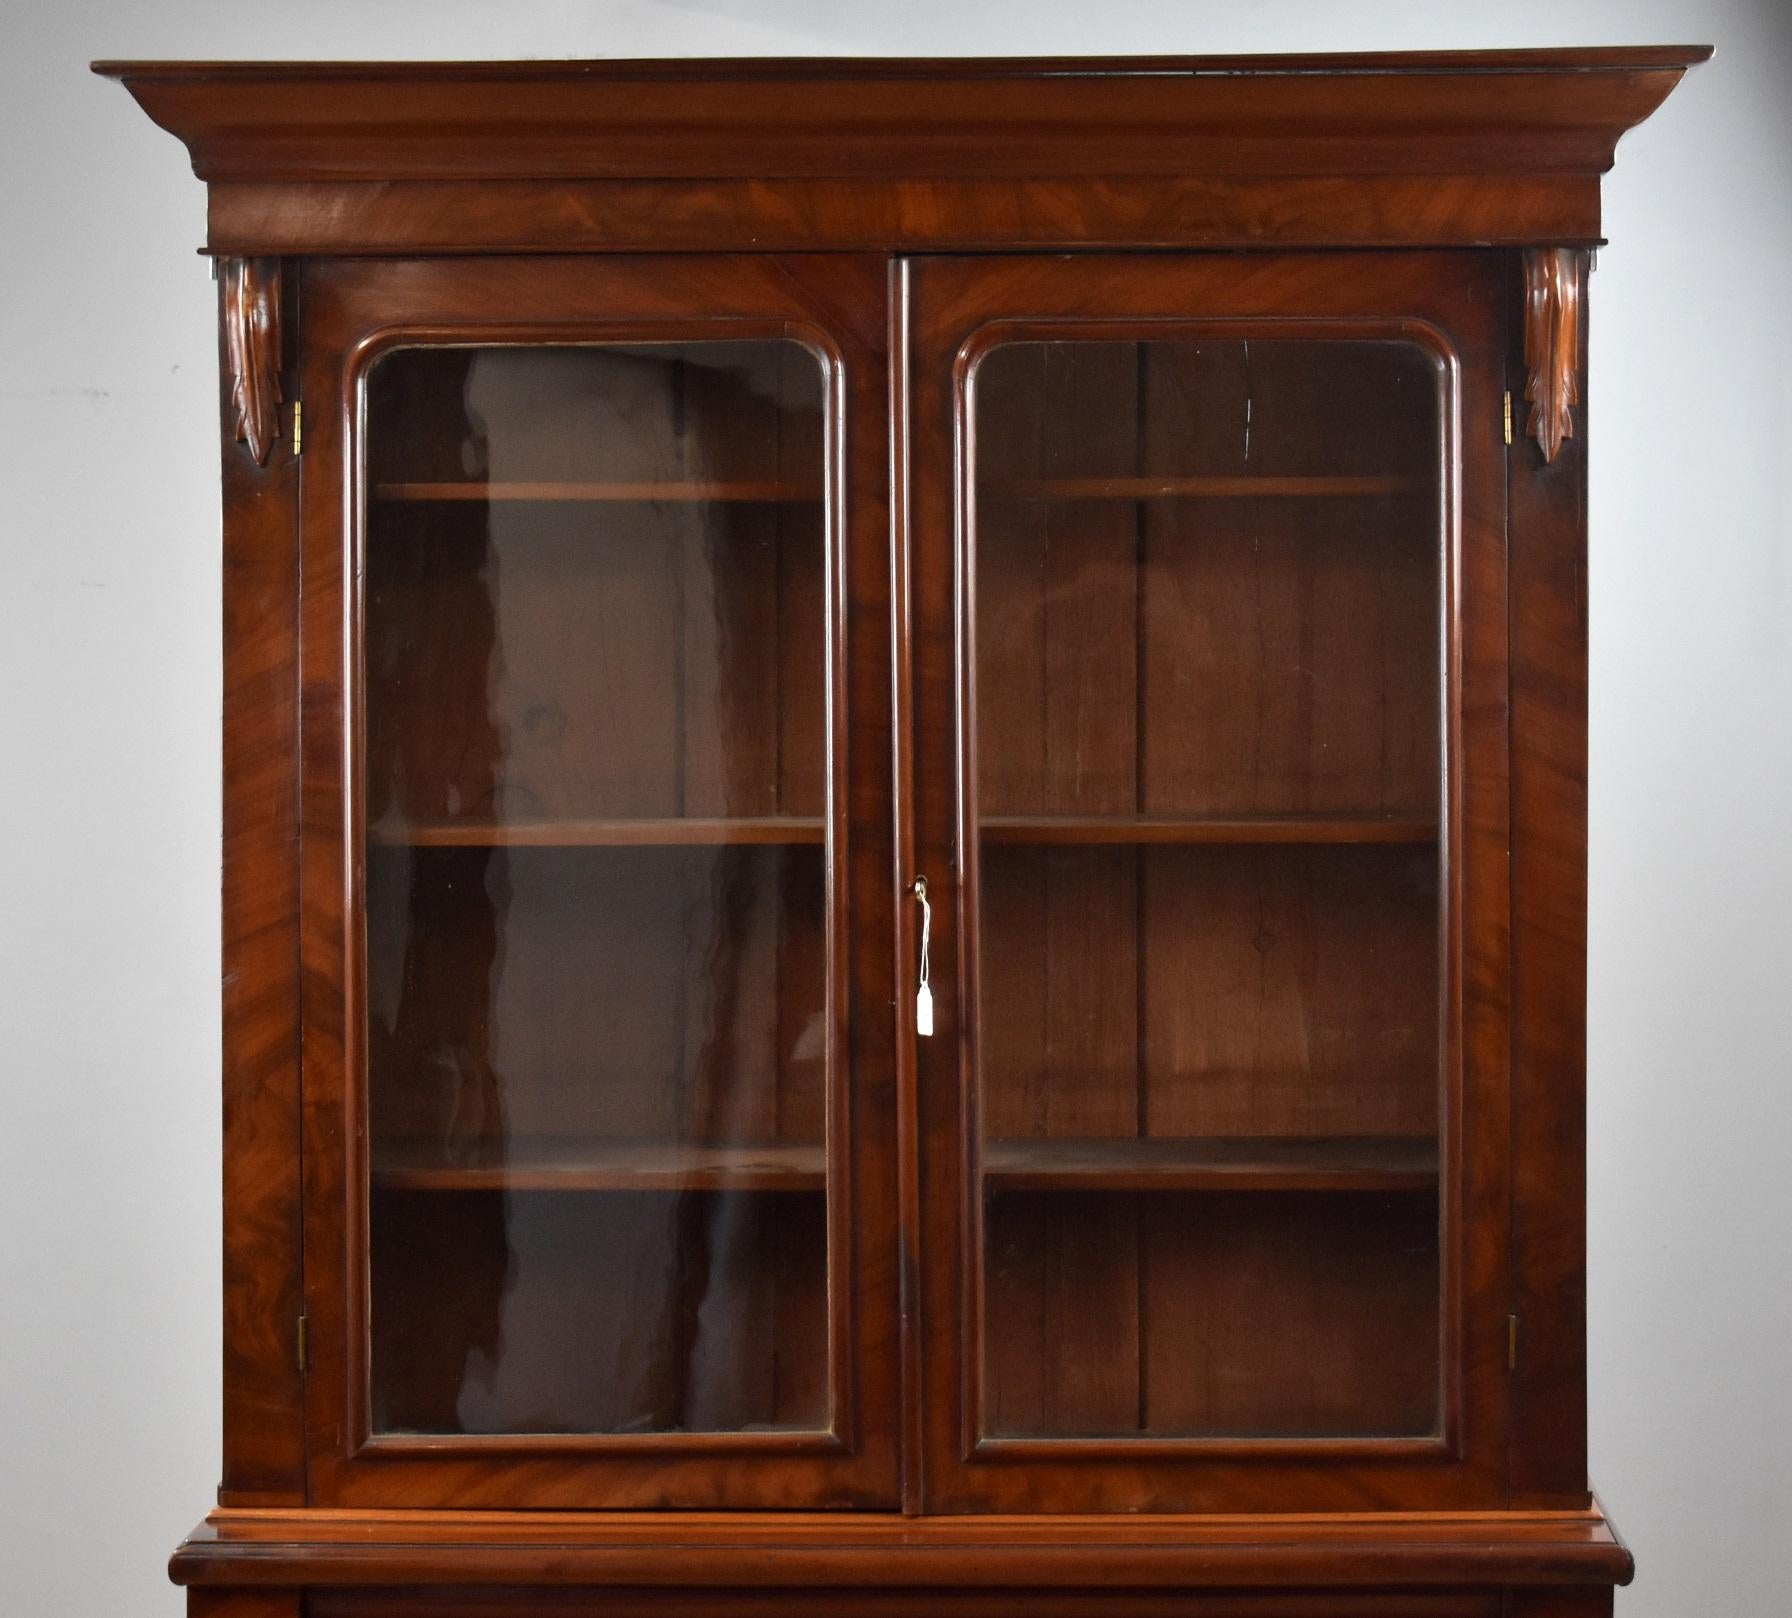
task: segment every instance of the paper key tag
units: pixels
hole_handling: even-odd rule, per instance
[[[933,1002],[930,987],[924,984],[918,988],[916,1003],[916,1032],[918,1036],[925,1037],[931,1036],[934,1031]]]

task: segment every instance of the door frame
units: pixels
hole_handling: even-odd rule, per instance
[[[301,300],[306,441],[300,476],[302,1138],[309,1503],[334,1506],[731,1508],[892,1506],[898,1494],[895,1236],[894,1061],[890,795],[886,265],[882,258],[708,256],[320,261],[306,265]],[[362,382],[378,355],[405,344],[661,342],[793,337],[823,358],[828,383],[827,688],[829,992],[829,1256],[830,1426],[817,1432],[416,1436],[370,1433],[365,1086],[361,586],[365,523]]]
[[[1506,1323],[1509,1247],[1509,969],[1506,506],[1501,400],[1504,359],[1504,255],[1461,252],[920,258],[904,265],[900,320],[912,336],[903,373],[912,471],[909,542],[900,569],[908,586],[902,707],[913,750],[912,824],[902,828],[905,867],[933,883],[935,1038],[903,1041],[914,1054],[919,1322],[915,1357],[923,1508],[930,1511],[1206,1511],[1477,1508],[1499,1504],[1505,1495]],[[1125,338],[1262,334],[1397,337],[1426,347],[1438,365],[1446,411],[1444,585],[1441,647],[1446,677],[1442,1020],[1446,1104],[1441,1121],[1442,1431],[1434,1438],[1230,1439],[990,1438],[978,1422],[980,1258],[969,1237],[980,1221],[971,1132],[976,1084],[976,1003],[977,855],[973,821],[975,709],[969,582],[970,378],[978,356],[996,341],[1052,335]]]

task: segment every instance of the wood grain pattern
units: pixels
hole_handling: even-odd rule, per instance
[[[1438,824],[1431,818],[1378,813],[1348,815],[1267,813],[1250,815],[1122,815],[1090,817],[1047,815],[984,815],[978,825],[985,844],[1076,845],[1431,844],[1438,839]]]
[[[211,192],[210,250],[221,253],[330,252],[964,250],[1112,247],[1467,246],[1597,242],[1600,232],[1598,182],[1623,131],[1650,114],[1708,48],[1688,46],[1580,51],[1099,60],[410,64],[95,63],[96,71],[122,80],[150,116],[180,137]]]
[[[1628,1583],[1633,1563],[1600,1513],[1404,1513],[1395,1511],[1195,1517],[1152,1515],[901,1516],[802,1512],[746,1515],[528,1512],[217,1512],[193,1532],[173,1558],[176,1583],[274,1587],[300,1577],[317,1588],[493,1585],[645,1587],[656,1591],[829,1588],[910,1591],[938,1604],[940,1589],[1040,1592],[1218,1590],[1231,1588],[1407,1591],[1458,1585],[1560,1588]]]
[[[448,923],[456,906],[490,905],[494,892],[556,923],[533,935],[534,981],[556,989],[554,1015],[513,1020],[511,1030],[542,1045],[535,1066],[544,1083],[503,1099],[505,1125],[541,1136],[567,1138],[561,1125],[596,1097],[610,1101],[601,1134],[642,1133],[697,1140],[718,1138],[725,1079],[752,1105],[739,1125],[761,1139],[826,1140],[832,1190],[822,1219],[830,1262],[825,1290],[816,1289],[822,1230],[787,1252],[774,1241],[764,1261],[726,1243],[748,1241],[755,1220],[712,1219],[701,1210],[710,1192],[683,1198],[671,1225],[641,1218],[666,1238],[664,1274],[732,1276],[742,1266],[767,1278],[768,1292],[730,1290],[716,1298],[758,1347],[739,1362],[768,1367],[770,1380],[740,1380],[736,1361],[713,1362],[700,1319],[688,1306],[644,1306],[641,1315],[665,1335],[654,1363],[688,1373],[619,1386],[614,1401],[599,1407],[585,1373],[576,1373],[577,1343],[614,1341],[590,1288],[575,1283],[581,1253],[597,1276],[610,1273],[605,1232],[571,1214],[547,1217],[531,1238],[508,1309],[531,1314],[545,1329],[517,1337],[539,1361],[530,1373],[543,1398],[533,1417],[515,1401],[492,1412],[488,1426],[514,1419],[521,1432],[410,1437],[374,1432],[359,1390],[368,1385],[359,1284],[353,1281],[369,1231],[355,1191],[366,1159],[353,1130],[359,1102],[357,929],[345,903],[345,853],[360,824],[344,817],[346,737],[342,665],[344,538],[324,500],[308,538],[307,636],[316,687],[307,696],[307,838],[317,857],[309,864],[306,959],[315,1018],[308,1130],[316,1148],[307,1198],[314,1360],[310,1377],[312,1497],[389,1504],[499,1503],[523,1497],[544,1505],[750,1504],[789,1507],[824,1492],[846,1504],[882,1504],[895,1498],[893,1355],[896,1280],[885,1255],[893,1199],[890,1151],[889,1030],[870,1008],[888,1004],[889,959],[851,918],[875,913],[889,873],[888,756],[876,746],[880,700],[887,703],[887,527],[877,481],[887,449],[882,427],[886,385],[881,264],[838,260],[773,265],[768,261],[647,261],[603,267],[594,275],[565,261],[387,266],[332,265],[312,279],[307,323],[311,397],[343,395],[344,360],[367,330],[405,323],[417,329],[477,336],[494,309],[530,308],[532,334],[575,387],[581,361],[566,345],[597,330],[623,346],[802,333],[808,354],[834,346],[828,413],[846,432],[826,439],[830,493],[836,499],[849,463],[860,495],[849,517],[836,505],[825,529],[811,516],[786,530],[753,516],[729,534],[752,550],[752,622],[770,623],[775,612],[792,614],[785,643],[802,647],[800,662],[775,670],[754,651],[753,637],[726,628],[711,642],[692,638],[708,611],[692,601],[689,565],[715,537],[672,522],[652,528],[628,528],[622,514],[642,508],[607,505],[602,519],[614,541],[618,580],[637,583],[627,611],[615,599],[590,603],[617,635],[614,659],[599,665],[636,683],[640,702],[611,701],[606,715],[590,707],[593,745],[573,753],[510,731],[508,744],[537,746],[525,759],[529,787],[548,808],[595,818],[653,818],[677,814],[681,792],[698,794],[692,807],[730,820],[738,807],[750,818],[829,815],[828,867],[814,846],[519,848],[376,848],[368,857],[369,893],[425,893],[445,918],[419,938],[471,938],[463,922]],[[750,1011],[751,1036],[664,1041],[665,1019],[649,1014],[668,991],[629,993],[623,983],[577,991],[572,971],[595,935],[641,910],[584,902],[607,882],[654,883],[654,863],[729,861],[741,880],[699,885],[692,901],[715,909],[712,926],[697,915],[692,928],[722,940],[689,984],[695,1027],[732,1028],[731,1004]],[[505,471],[536,478],[546,463],[584,453],[580,478],[663,476],[632,450],[640,434],[577,435],[574,422],[548,412],[536,430],[498,441],[489,430],[498,403],[542,415],[515,362],[473,382],[487,391],[473,398],[486,424],[485,454],[504,453]],[[518,594],[505,597],[504,610],[546,614],[539,638],[519,642],[513,676],[524,677],[533,658],[537,686],[553,690],[552,647],[580,643],[574,590],[551,586],[577,575],[553,569],[547,548],[570,543],[540,503],[518,503],[504,520]],[[667,693],[703,684],[709,692],[749,698],[776,679],[792,734],[806,711],[809,746],[750,748],[751,768],[703,762]],[[491,801],[494,752],[476,728],[434,754],[422,745],[431,727],[406,721],[391,735],[414,750],[403,774],[405,817],[440,818],[449,805],[448,782],[463,802]],[[391,581],[428,597],[478,577],[483,530],[454,527],[476,503],[391,503],[380,508],[380,523],[400,522],[393,536],[415,546],[467,546],[466,559],[444,555]],[[460,655],[425,664],[406,686],[441,698],[470,660],[465,649],[492,607],[471,591],[461,613]],[[639,385],[648,371],[619,351],[628,408],[662,446],[676,419],[675,401]],[[641,938],[625,931],[599,952],[649,976],[675,972],[678,938]],[[346,411],[328,412],[305,461],[313,478],[339,479],[348,453]],[[718,405],[741,434],[752,436],[780,382],[769,378]],[[776,1044],[805,1032],[812,1020],[816,1064],[799,1080],[779,1074],[769,1057]],[[466,1309],[491,1308],[502,1295],[504,1268],[495,1257],[462,1292]],[[437,1341],[469,1340],[469,1329],[424,1312],[411,1316],[419,1356]],[[576,1423],[636,1422],[677,1422],[663,1438],[625,1432],[576,1437]],[[809,1355],[778,1352],[779,1320],[829,1351],[819,1377]],[[613,1088],[580,1083],[577,1056],[595,1050],[617,1063]],[[718,441],[711,462],[731,478],[750,447],[742,440]],[[420,1387],[414,1424],[441,1423],[446,1394]],[[777,935],[821,938],[823,915],[838,948],[827,960],[808,942],[783,949]],[[442,359],[445,378],[424,391],[460,402],[467,386]],[[804,976],[812,987],[794,998],[748,986]],[[768,906],[816,920],[788,930],[770,926]],[[477,1228],[477,1205],[496,1193],[468,1192],[451,1197]],[[431,1193],[379,1192],[384,1214]],[[641,1074],[679,1072],[679,1083],[640,1088]],[[772,445],[777,455],[817,457],[818,433],[808,447]],[[489,1098],[476,1097],[471,1111],[457,1101],[455,1116],[489,1116]],[[416,862],[410,875],[379,875],[381,861]],[[736,906],[735,889],[764,893],[766,903]],[[821,1117],[820,1055],[833,1085]],[[437,1225],[413,1220],[417,1242],[431,1240]],[[707,404],[693,393],[683,405],[692,421]],[[476,688],[462,711],[483,714],[483,694]],[[466,997],[438,993],[434,1002],[451,1010]],[[392,743],[369,730],[370,757]],[[705,680],[692,678],[692,659],[709,659]],[[589,1038],[594,1016],[607,1023],[604,1039]],[[421,443],[440,440],[420,416]],[[428,525],[411,531],[401,526],[423,512]],[[467,1229],[468,1251],[490,1235]],[[451,414],[441,437],[459,444]],[[588,1193],[619,1206],[625,1193]],[[737,1417],[749,1430],[713,1431]],[[386,807],[370,798],[366,812],[375,819]],[[690,471],[654,451],[668,471]],[[370,949],[385,935],[376,927],[369,932]],[[453,875],[455,861],[478,866]],[[812,626],[825,630],[825,655]],[[391,1120],[395,1137],[412,1131]],[[663,711],[667,725],[647,722]]]
[[[265,467],[239,450],[229,282],[220,287],[220,448],[223,508],[222,1095],[223,1461],[219,1497],[224,1504],[293,1504],[305,1500],[304,1392],[296,1355],[300,1316],[304,1309],[300,1232],[300,986],[297,953],[299,874],[294,852],[299,832],[298,726],[299,475],[291,455],[272,453]]]
[[[1097,60],[97,64],[189,148],[219,266],[224,496],[224,1506],[175,1556],[193,1618],[835,1613],[1230,1618],[1607,1618],[1632,1561],[1585,1490],[1585,266],[1615,145],[1709,49],[1664,46],[1574,51]],[[913,875],[934,883],[936,1035],[913,1036]],[[454,1081],[368,1096],[365,1073],[453,1054]],[[350,356],[369,362],[368,508],[342,513],[362,448]],[[1501,389],[1522,387],[1538,452],[1499,452]],[[280,442],[292,395],[308,416],[303,474]],[[741,337],[765,352],[735,368],[696,352]]]
[[[904,1618],[948,1602],[955,1618],[1018,1618],[1039,1608],[1038,1594],[955,1589],[933,1592],[760,1590],[691,1595],[660,1590],[544,1591],[537,1588],[453,1593],[406,1591],[322,1591],[309,1608],[319,1618],[406,1618],[413,1613],[438,1618],[510,1618],[518,1606],[560,1618],[718,1618],[727,1613],[747,1618]],[[1150,1594],[1053,1590],[1050,1607],[1053,1618],[1315,1618],[1502,1618],[1501,1593],[1483,1590],[1444,1594],[1312,1592],[1161,1591]]]
[[[1439,1119],[1439,900],[1436,851],[1346,847],[1150,850],[1143,876],[1145,1128],[1153,1135],[1324,1136],[1355,1133],[1435,1137]]]
[[[786,816],[708,818],[685,816],[621,820],[574,817],[546,819],[511,819],[504,822],[441,820],[375,826],[369,834],[373,844],[417,848],[542,848],[637,848],[765,846],[812,846],[824,843],[826,827],[821,819]],[[1377,840],[1371,832],[1364,840]]]
[[[489,503],[524,502],[553,503],[775,503],[822,498],[817,490],[774,480],[692,480],[637,482],[514,481],[383,481],[373,486],[371,498],[382,501],[431,502],[470,501]]]
[[[1306,1440],[1298,1449],[1257,1446],[1248,1461],[1224,1440],[1065,1438],[1058,1441],[977,1438],[988,1418],[976,1411],[977,1386],[954,1387],[950,1369],[956,1361],[989,1353],[1009,1374],[1022,1364],[1007,1348],[992,1352],[980,1333],[1030,1329],[1018,1304],[985,1302],[980,1297],[978,1260],[965,1245],[976,1207],[965,1179],[975,1169],[957,1132],[990,1127],[990,1119],[960,1109],[965,1064],[1010,1061],[1003,1048],[1043,1025],[1040,1015],[1004,1013],[1005,1034],[986,1018],[967,1026],[961,1008],[1040,978],[1024,961],[1051,933],[1044,920],[1001,919],[1006,905],[1038,906],[1050,892],[1050,882],[1003,875],[1004,865],[1058,851],[1006,846],[974,836],[982,810],[961,800],[959,786],[982,757],[980,736],[993,724],[998,758],[1043,758],[1044,733],[1027,727],[1025,694],[1011,717],[1004,697],[1000,720],[992,720],[980,684],[975,688],[979,726],[965,755],[951,732],[924,734],[918,748],[917,861],[923,866],[943,861],[955,838],[967,861],[951,924],[936,931],[936,983],[951,982],[951,993],[935,992],[941,1036],[922,1048],[922,1104],[929,1145],[921,1160],[929,1284],[924,1321],[933,1373],[928,1381],[928,1504],[935,1510],[1037,1509],[1054,1501],[1149,1509],[1233,1509],[1246,1500],[1324,1508],[1329,1490],[1348,1482],[1356,1500],[1372,1497],[1383,1504],[1492,1503],[1502,1488],[1503,1367],[1459,1348],[1469,1331],[1493,1341],[1502,1322],[1496,1267],[1504,1259],[1506,1226],[1500,1168],[1492,1156],[1464,1152],[1460,1142],[1505,1129],[1504,1054],[1498,1028],[1504,1010],[1493,953],[1504,949],[1504,829],[1493,809],[1504,789],[1504,756],[1490,725],[1503,712],[1504,594],[1501,584],[1504,483],[1493,453],[1499,431],[1485,399],[1497,399],[1501,331],[1487,262],[1380,258],[1371,277],[1360,262],[1331,281],[1324,261],[1119,261],[1088,257],[1068,261],[924,263],[916,275],[916,512],[918,624],[952,609],[953,475],[935,445],[951,444],[959,402],[943,380],[968,338],[993,320],[1002,320],[1002,339],[1038,341],[1060,331],[1085,339],[1174,341],[1197,347],[1210,339],[1216,359],[1230,343],[1232,360],[1243,366],[1242,340],[1250,338],[1253,369],[1262,376],[1261,407],[1250,447],[1269,473],[1296,476],[1324,469],[1298,460],[1320,441],[1287,440],[1280,465],[1267,459],[1278,439],[1267,424],[1278,415],[1311,420],[1316,394],[1312,365],[1290,367],[1278,378],[1262,367],[1274,339],[1320,344],[1328,334],[1323,322],[1336,320],[1338,336],[1360,342],[1371,334],[1366,322],[1379,314],[1403,341],[1420,331],[1447,333],[1451,362],[1460,390],[1441,394],[1428,361],[1418,397],[1443,416],[1445,442],[1461,446],[1460,481],[1440,492],[1445,512],[1461,509],[1461,543],[1474,583],[1453,566],[1437,584],[1438,548],[1423,541],[1424,527],[1405,529],[1420,536],[1417,594],[1383,593],[1413,629],[1392,638],[1428,661],[1450,659],[1449,755],[1465,796],[1448,808],[1443,835],[1447,875],[1439,892],[1449,917],[1440,973],[1425,993],[1426,972],[1396,968],[1389,976],[1410,988],[1417,1016],[1403,1010],[1390,1026],[1405,1026],[1419,1052],[1432,1028],[1431,1074],[1443,1073],[1442,1091],[1394,1088],[1392,1094],[1422,1098],[1425,1108],[1394,1127],[1421,1137],[1435,1127],[1445,1140],[1442,1204],[1430,1217],[1442,1226],[1431,1296],[1444,1301],[1440,1316],[1413,1307],[1424,1288],[1396,1287],[1388,1295],[1406,1299],[1376,1326],[1401,1321],[1407,1367],[1441,1359],[1446,1374],[1435,1404],[1410,1374],[1385,1409],[1400,1414],[1394,1428],[1418,1435],[1432,1426],[1442,1437]],[[1412,740],[1389,753],[1378,740],[1365,754],[1373,769],[1340,777],[1328,790],[1398,804],[1407,792],[1422,791],[1429,704],[1411,678],[1375,670],[1412,706],[1403,727]],[[1154,1013],[1148,988],[1150,969],[1140,978],[1147,1042],[1134,1084],[1105,1086],[1120,1106],[1130,1096],[1148,1119],[1158,1116],[1165,1090],[1149,1044],[1183,991],[1184,976],[1161,945],[1151,949],[1150,907],[1161,899],[1163,875],[1144,880],[1145,961],[1161,959],[1166,1000]],[[1080,947],[1092,991],[1080,1021],[1072,1011],[1076,989],[1067,982],[1064,1007],[1072,1028],[1099,1028],[1103,1017],[1136,1017],[1114,972],[1130,947],[1113,926],[1089,925],[1086,937],[1103,943],[1100,952]],[[1109,1238],[1105,1264],[1083,1263],[1075,1283],[1049,1282],[1071,1296],[1080,1285],[1105,1325],[1137,1319],[1137,1304],[1120,1298],[1131,1262],[1126,1242]],[[1108,891],[1125,897],[1139,881],[1123,860],[1174,861],[1193,871],[1216,859],[1286,858],[1284,850],[1196,848],[1097,851],[1118,862],[1112,875],[1100,879]],[[922,704],[939,700],[964,678],[964,665],[953,666],[951,646],[918,637],[916,681]],[[1232,416],[1222,408],[1180,430],[1171,409],[1163,430],[1198,450],[1202,432],[1213,432],[1215,454],[1233,433],[1231,453],[1244,453]],[[1353,443],[1372,447],[1385,421],[1362,422],[1360,408],[1340,427],[1337,454],[1354,454]],[[1341,860],[1426,860],[1425,851],[1344,847],[1323,857]],[[979,570],[975,601],[961,605],[979,625],[1002,620]],[[1436,934],[1423,922],[1415,928],[1401,921],[1389,935],[1428,953],[1437,950]],[[1052,791],[1048,763],[1014,777],[1020,791]],[[1003,1077],[983,1090],[982,1108],[1009,1106],[1014,1083]],[[1235,1132],[1237,1127],[1174,1124],[1164,1115],[1163,1135]],[[1353,1089],[1348,1078],[1338,1097],[1358,1106],[1382,1093],[1372,1084]],[[1063,1399],[1071,1383],[1038,1383],[1026,1400]],[[996,926],[981,953],[967,947],[986,911]],[[1103,914],[1086,898],[1066,906],[1064,926],[1074,927],[1082,914]],[[1027,651],[1001,664],[1016,671],[1050,666]],[[1161,931],[1165,943],[1201,935],[1201,930],[1171,923]],[[1450,634],[1441,652],[1430,634],[1433,613],[1440,615]],[[1151,366],[1146,379],[1147,398],[1174,372]],[[1284,925],[1266,931],[1298,940],[1302,926],[1293,913]],[[1156,1297],[1147,1265],[1131,1296]],[[1109,674],[1098,688],[1101,699],[1130,686]],[[1388,897],[1388,884],[1364,878],[1361,894]],[[1088,1086],[1089,1093],[1071,1089],[1076,1105],[1093,1105],[1101,1086]],[[1300,782],[1306,766],[1291,758],[1282,779]],[[1132,733],[1131,724],[1106,721],[1095,734]],[[1130,1359],[1110,1338],[1111,1367],[1125,1368]],[[1147,707],[1157,689],[1147,663],[1142,684]],[[1148,579],[1141,622],[1149,622],[1155,590]],[[1192,788],[1175,807],[1204,806],[1201,794]],[[1144,731],[1146,781],[1151,780],[1151,728]],[[1148,1362],[1140,1396],[1147,1410],[1152,1396]],[[1279,315],[1299,307],[1301,324],[1278,324]],[[1360,678],[1341,653],[1348,637],[1340,637],[1337,666]],[[1184,916],[1203,916],[1205,903],[1178,907]],[[1049,1244],[1061,1267],[1072,1246]],[[1313,1133],[1337,1133],[1337,1125],[1322,1126],[1314,1114]],[[1009,1273],[1025,1278],[1018,1248]],[[1358,543],[1375,543],[1387,529],[1377,527]],[[1298,530],[1281,541],[1295,557]],[[1213,999],[1212,991],[1187,997],[1190,1004]],[[1008,680],[1008,688],[1023,694],[1033,687]],[[1140,1340],[1134,1327],[1123,1325],[1121,1336]],[[1016,1074],[1027,1069],[1029,1058],[1016,1056]],[[1270,1017],[1264,1026],[1280,1030],[1285,1020]],[[1400,759],[1394,775],[1385,774],[1390,757]],[[1266,930],[1252,921],[1246,940]],[[1220,937],[1238,933],[1230,924],[1220,926]],[[1438,455],[1435,426],[1428,454]],[[1159,763],[1180,757],[1172,746]],[[1318,849],[1293,851],[1318,860]],[[1200,727],[1186,727],[1179,734],[1201,735]],[[1355,996],[1340,988],[1340,1006]],[[1421,437],[1413,453],[1427,453]],[[1406,798],[1422,814],[1424,802]],[[1021,1133],[1041,1133],[1035,1122]],[[998,546],[1009,531],[998,527]]]
[[[277,258],[232,257],[222,261],[221,274],[226,366],[230,376],[236,440],[245,444],[257,465],[265,464],[280,430],[278,410],[283,397],[280,378],[282,363],[281,263]]]
[[[1531,405],[1525,431],[1539,443],[1545,463],[1555,461],[1564,440],[1573,436],[1572,408],[1579,401],[1581,254],[1566,247],[1528,249],[1523,256],[1525,269],[1524,346],[1527,376],[1523,396]]]
[[[1095,242],[1115,247],[1255,249],[1352,245],[1371,248],[1597,242],[1601,235],[1599,180],[1592,175],[1366,175],[1340,179],[1297,176],[1113,175],[1094,181],[1056,177],[809,180],[480,181],[472,208],[466,184],[452,180],[211,183],[207,248],[214,253],[479,253],[499,248],[518,252],[927,251],[1080,250]]]
[[[1171,57],[1107,60],[624,62],[342,64],[98,63],[95,70],[122,80],[150,115],[186,142],[199,178],[211,181],[435,178],[873,178],[890,173],[947,176],[1155,174],[1279,175],[1603,173],[1622,131],[1654,110],[1687,68],[1710,54],[1699,46],[1625,50],[1288,57]]]
[[[1421,1437],[1439,1430],[1443,1376],[1439,1327],[1436,1192],[1397,1196],[1324,1192],[1237,1197],[1226,1195],[1140,1197],[1146,1293],[1152,1303],[1141,1346],[1146,1394],[1139,1425],[1148,1434],[1245,1438]]]
[[[821,1145],[779,1143],[707,1145],[656,1140],[565,1142],[513,1139],[447,1163],[435,1142],[385,1142],[378,1145],[371,1172],[375,1189],[487,1191],[500,1190],[786,1191],[796,1189],[819,1190],[825,1186],[826,1154]]]
[[[1434,1190],[1438,1179],[1437,1145],[1427,1138],[1369,1137],[1040,1138],[986,1141],[980,1164],[985,1187],[1003,1190],[1085,1190],[1301,1191]]]
[[[1583,428],[1547,467],[1521,445],[1509,450],[1507,478],[1510,519],[1512,763],[1512,1047],[1513,1311],[1518,1317],[1519,1350],[1513,1374],[1509,1485],[1515,1502],[1578,1507],[1587,1501],[1586,1216],[1587,634],[1587,435]],[[1515,267],[1510,289],[1515,311],[1526,293]]]

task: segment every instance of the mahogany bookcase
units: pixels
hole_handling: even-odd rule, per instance
[[[497,1614],[1181,1614],[1236,1618],[1596,1618],[1632,1566],[1586,1483],[1584,1186],[1586,284],[1613,147],[1708,51],[1685,48],[1297,58],[389,64],[101,63],[193,156],[220,284],[224,548],[224,1462],[218,1506],[173,1558],[195,1618],[493,1618]]]

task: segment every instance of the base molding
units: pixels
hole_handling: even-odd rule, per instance
[[[865,1592],[1090,1592],[1106,1612],[1127,1592],[1568,1589],[1626,1584],[1633,1559],[1600,1509],[1588,1511],[1200,1516],[967,1516],[920,1518],[861,1513],[703,1514],[218,1509],[179,1547],[169,1567],[175,1583],[199,1588],[457,1590],[504,1587],[622,1592]]]

